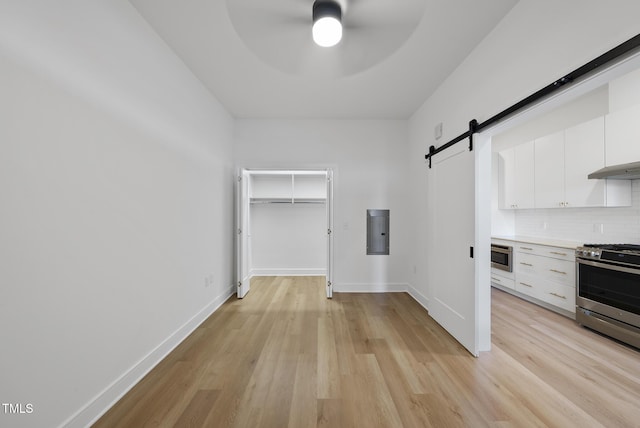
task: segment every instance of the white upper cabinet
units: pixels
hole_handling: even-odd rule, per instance
[[[500,207],[504,209],[525,209],[534,207],[534,142],[530,141],[510,149],[505,150],[500,152],[500,187],[499,191],[500,195]]]
[[[565,195],[568,207],[602,207],[631,206],[631,180],[608,180],[588,179],[587,175],[605,166],[605,119],[600,117],[567,129],[565,133]]]
[[[604,118],[600,117],[595,119],[567,129],[565,133],[565,189],[566,201],[569,207],[591,207],[606,206],[606,188],[607,180],[588,180],[587,175],[604,166],[604,153],[605,149],[604,130]]]
[[[587,178],[589,174],[605,166],[605,117],[599,117],[592,120],[550,135],[538,138],[534,141],[500,152],[502,170],[500,180],[502,209],[533,208],[610,207],[631,206],[631,180],[591,180]],[[636,146],[640,147],[640,135]],[[607,140],[607,154],[609,149]]]
[[[607,115],[605,127],[606,131],[606,147],[605,158],[606,166],[609,166],[633,162],[640,161],[640,126],[637,125],[640,121],[640,105],[635,105],[625,109],[613,112]]]
[[[534,179],[535,208],[548,208],[563,207],[566,205],[565,188],[565,164],[564,141],[564,131],[558,132],[535,140],[535,151],[534,160],[535,166]]]

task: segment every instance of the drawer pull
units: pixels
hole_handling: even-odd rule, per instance
[[[533,248],[527,247],[522,247],[521,245],[520,249],[531,251],[533,251]]]
[[[562,295],[556,293],[550,292],[551,293],[548,293],[552,295],[566,300],[566,297]]]
[[[523,262],[520,262],[521,265],[529,266],[533,266],[532,264]]]
[[[553,272],[561,274],[566,275],[566,272],[561,271],[554,269],[550,269],[551,272]]]
[[[491,277],[491,280],[498,282],[501,282],[500,279],[493,277]]]
[[[564,253],[552,251],[549,253],[556,255],[563,256],[567,256],[567,253]]]
[[[521,285],[532,288],[533,286],[526,283],[520,282]]]

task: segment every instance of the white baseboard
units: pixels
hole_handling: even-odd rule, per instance
[[[407,291],[410,296],[415,300],[424,308],[428,311],[429,309],[429,299],[417,290],[412,286],[408,284],[408,289]]]
[[[90,401],[85,407],[81,409],[64,422],[60,427],[87,427],[95,422],[161,361],[184,340],[203,322],[236,292],[236,287],[232,285],[222,294],[215,299],[142,359]]]
[[[404,283],[334,283],[333,288],[334,292],[366,293],[374,293],[397,292],[407,292],[408,284]]]
[[[252,269],[250,275],[251,277],[256,276],[326,276],[326,268],[259,268],[257,269]]]

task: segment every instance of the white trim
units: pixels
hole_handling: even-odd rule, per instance
[[[428,312],[429,310],[429,298],[424,295],[415,288],[409,284],[407,286],[407,293]]]
[[[490,254],[492,219],[491,205],[492,187],[492,177],[491,138],[482,132],[474,136],[475,166],[475,203],[474,259],[475,267],[474,289],[475,293],[475,341],[476,357],[478,352],[491,351],[491,304],[490,281]]]
[[[195,330],[201,324],[235,293],[237,287],[233,284],[222,294],[216,298],[143,358],[91,400],[82,408],[60,425],[60,427],[86,427],[92,425],[159,363]]]
[[[320,176],[328,174],[326,170],[321,170],[316,168],[314,169],[253,169],[247,168],[246,170],[252,174],[259,175],[313,175]]]
[[[398,292],[407,292],[408,288],[408,283],[336,283],[338,284],[333,284],[334,292],[364,293],[375,293]]]
[[[326,268],[259,268],[257,269],[252,269],[249,277],[262,276],[326,276]]]

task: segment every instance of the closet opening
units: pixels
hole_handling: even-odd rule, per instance
[[[333,213],[332,205],[333,185],[333,174],[331,169],[240,169],[238,173],[236,191],[236,232],[237,296],[242,299],[250,290],[251,278],[255,276],[322,276],[326,278],[326,296],[331,299],[333,291],[332,283],[333,239],[332,233]]]

